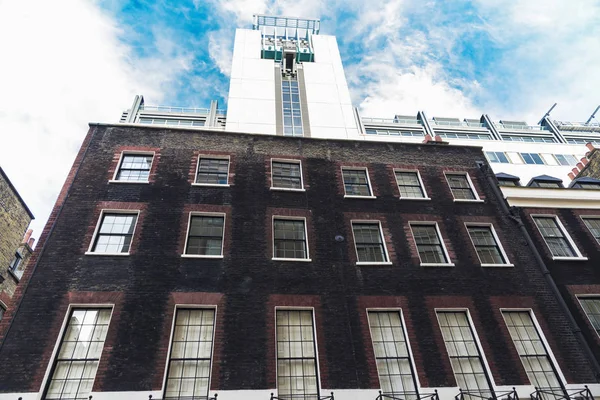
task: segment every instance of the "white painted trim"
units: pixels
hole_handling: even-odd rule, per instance
[[[476,329],[468,308],[434,308],[439,329],[447,351],[449,361],[453,370],[454,376],[456,377],[452,363],[450,360],[448,347],[445,340],[444,340],[439,319],[439,312],[465,312],[472,334],[486,371],[488,378],[491,383],[492,389],[496,389],[496,385],[491,369],[489,365],[484,351]]]
[[[453,202],[485,202],[479,196],[476,190],[468,172],[454,171],[444,171],[444,175],[449,188],[453,197]],[[448,175],[461,175],[466,176],[467,182],[472,192],[476,199],[456,199],[453,192],[448,179]]]
[[[307,225],[307,217],[288,216],[284,216],[274,215],[272,217],[271,229],[272,227],[272,260],[283,261],[300,261],[309,262],[313,260],[310,257],[310,252],[308,236]],[[276,257],[275,250],[275,240],[274,223],[276,219],[281,220],[294,220],[296,221],[301,220],[304,224],[305,238],[306,254],[306,258],[280,258]]]
[[[111,327],[112,316],[114,309],[114,304],[110,303],[102,303],[98,304],[94,303],[70,303],[68,306],[57,338],[47,367],[42,382],[40,386],[40,390],[37,394],[37,400],[41,400],[46,391],[51,378],[50,374],[55,361],[70,318],[69,319],[74,309],[104,308],[112,310],[107,325],[107,332],[106,336],[107,338]],[[98,367],[100,364],[104,351],[106,339],[104,339],[103,347],[98,360]],[[92,389],[97,373],[97,369],[92,384]]]
[[[431,200],[428,195],[423,182],[422,178],[418,169],[404,169],[394,168],[393,171],[395,181],[398,188],[399,194],[399,198],[402,200]],[[403,197],[400,191],[398,183],[396,173],[398,172],[409,172],[416,173],[420,187],[423,193],[424,197]]]
[[[506,319],[503,312],[527,312],[532,320],[534,325],[551,360],[560,380],[564,386],[567,382],[562,372],[557,360],[554,355],[550,346],[545,337],[545,335],[538,322],[534,312],[531,308],[500,308],[501,313],[505,323],[507,327]],[[516,352],[516,347],[514,341],[511,336],[511,338]],[[525,370],[525,366],[522,360],[521,361]],[[522,358],[519,356],[520,360]]]
[[[419,380],[418,371],[414,360],[414,356],[411,348],[407,327],[403,313],[402,308],[398,307],[384,308],[371,308],[367,307],[365,310],[366,312],[367,322],[369,330],[369,334],[371,339],[371,344],[373,348],[373,354],[376,359],[375,350],[373,340],[373,336],[369,319],[369,311],[378,312],[391,312],[398,311],[402,325],[403,333],[405,342],[408,350],[409,360],[412,367],[412,372],[414,373],[413,378],[416,384],[416,389],[418,393],[421,393],[421,385]],[[378,367],[376,367],[377,372],[379,381],[381,386]]]
[[[360,219],[356,220],[350,220],[353,240],[357,260],[356,265],[392,265],[390,259],[386,241],[380,220],[365,220]],[[382,262],[359,261],[359,257],[353,225],[354,223],[361,224],[372,224],[377,223],[384,250],[386,261]]]
[[[269,190],[273,191],[277,191],[294,192],[304,192],[307,190],[303,189],[285,188],[270,187]]]
[[[199,154],[197,158],[197,162],[192,185],[195,186],[212,186],[225,187],[229,187],[229,176],[230,168],[231,164],[230,155],[219,155],[203,154]],[[197,182],[197,178],[200,160],[202,158],[209,159],[224,160],[228,160],[227,179],[227,184],[205,184]]]
[[[88,255],[93,255],[116,256],[114,255],[123,256],[127,256],[131,254],[129,252],[125,253],[104,253],[92,251],[98,234],[100,229],[103,218],[106,213],[113,214],[136,214],[136,218],[132,235],[129,249],[131,249],[137,228],[137,226],[141,212],[140,210],[113,209],[102,209],[96,225],[96,227],[87,251],[83,254]]]
[[[162,387],[157,397],[158,398],[164,397],[169,369],[169,364],[172,348],[175,325],[178,308],[185,309],[213,309],[214,311],[213,333],[211,349],[209,372],[208,393],[210,393],[214,355],[214,349],[217,326],[217,317],[218,307],[217,305],[191,304],[182,304],[179,303],[175,304],[168,347],[167,356],[165,363],[163,381]]]
[[[480,261],[480,265],[483,267],[508,266],[514,266],[510,261],[506,253],[498,236],[492,223],[465,222],[464,224],[474,249]],[[475,227],[489,227],[493,237],[496,243],[505,262],[501,264],[488,264],[482,263],[478,253],[477,254],[477,249],[470,234],[468,229],[470,226]]]
[[[220,212],[209,212],[195,211],[191,211],[188,216],[188,221],[184,246],[184,253],[180,256],[186,258],[223,258],[224,248],[225,235],[226,219],[226,213]],[[221,244],[221,255],[204,255],[186,254],[188,241],[189,237],[189,233],[191,228],[191,218],[194,216],[216,216],[223,217],[223,228]]]
[[[575,295],[576,298],[579,303],[579,305],[586,316],[592,330],[596,332],[596,333],[600,338],[600,332],[599,332],[595,329],[589,316],[582,304],[581,301],[582,298],[587,298],[600,300],[600,294],[584,294],[580,295]]]
[[[377,197],[373,193],[373,189],[369,174],[368,167],[357,167],[345,166],[341,166],[341,172],[342,182],[344,189],[344,198],[371,198],[373,199]],[[344,170],[352,171],[363,170],[365,171],[369,192],[369,196],[352,195],[348,195],[346,192],[345,183],[343,174]]]
[[[148,184],[151,182],[147,181],[135,181],[117,180],[109,180],[108,182],[112,184]]]
[[[453,199],[453,202],[457,202],[472,203],[484,203],[485,201],[486,200],[478,199]]]
[[[304,185],[303,172],[302,160],[298,159],[289,159],[275,158],[271,158],[270,161],[271,166],[270,183],[270,190],[296,191],[305,191]],[[300,171],[300,178],[301,188],[289,188],[275,187],[273,181],[273,162],[277,162],[291,164],[298,164]]]
[[[542,208],[564,208],[587,209],[600,209],[600,191],[572,188],[542,188],[518,186],[501,186],[500,188],[505,198],[511,206]]]
[[[442,235],[437,222],[435,221],[410,221],[408,222],[412,237],[416,247],[420,262],[420,266],[455,266],[450,257],[448,252]],[[422,262],[412,227],[413,225],[418,226],[434,226],[443,250],[444,255],[446,259],[446,263],[424,263]]]
[[[117,167],[114,172],[113,178],[109,180],[109,183],[139,183],[146,184],[150,181],[133,181],[117,180],[117,176],[121,168],[124,156],[127,155],[152,155],[152,160],[150,165],[149,174],[152,170],[153,165],[155,158],[156,153],[153,151],[125,150],[121,152],[121,153]]]
[[[588,259],[583,256],[572,239],[557,215],[553,214],[530,214],[533,222],[545,243],[552,256],[552,260],[579,261],[584,261]],[[552,250],[548,244],[541,231],[535,219],[536,217],[547,218],[553,218],[557,226],[564,236],[570,245],[573,250],[577,255],[573,257],[559,256],[554,256]]]
[[[318,343],[316,319],[316,312],[314,307],[310,306],[275,306],[273,330],[275,350],[274,352],[275,358],[275,368],[276,386],[275,391],[278,396],[278,372],[277,367],[278,363],[277,334],[277,310],[288,310],[311,311],[313,323],[313,334],[315,353],[315,358],[317,377],[317,386],[319,395],[322,395],[321,378]]]

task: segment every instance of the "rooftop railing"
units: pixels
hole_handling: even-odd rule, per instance
[[[510,124],[494,123],[495,126],[501,130],[507,130],[530,131],[546,131],[550,130],[545,126],[537,125],[524,125]]]
[[[439,126],[460,127],[467,127],[486,128],[486,125],[482,123],[478,123],[461,121],[448,121],[430,120],[429,122],[433,125]]]
[[[334,397],[334,393],[332,392],[331,391],[330,395],[321,396],[316,394],[312,395],[303,394],[295,395],[284,395],[281,397],[276,396],[272,393],[271,392],[270,400],[296,400],[294,399],[303,400],[335,400]]]
[[[433,393],[410,393],[401,397],[400,395],[390,394],[386,394],[379,390],[379,394],[375,400],[440,400],[436,389]]]
[[[555,120],[554,122],[557,126],[562,127],[562,126],[577,127],[600,127],[600,122],[595,121],[589,123],[581,122],[563,121],[559,121]]]
[[[536,387],[534,392],[530,395],[532,400],[594,400],[593,396],[587,385],[582,389],[574,389],[552,388],[540,388]]]
[[[361,118],[363,124],[394,124],[417,125],[422,125],[421,121],[417,119],[398,119],[394,118],[390,119],[384,118],[366,118]]]
[[[201,114],[205,115],[210,113],[210,108],[199,108],[183,107],[173,106],[151,105],[142,105],[139,109],[144,111],[159,112],[173,113],[188,114]],[[222,109],[217,109],[217,114],[222,115],[226,114],[226,110]]]
[[[148,396],[148,400],[217,400],[219,394],[215,393],[212,397],[208,395],[206,396],[172,396],[174,397],[167,396],[161,399],[153,398],[152,394]],[[91,400],[91,395],[90,398]]]
[[[460,393],[455,396],[455,400],[474,400],[478,399],[487,400],[519,400],[519,397],[514,387],[512,391],[504,391],[482,390],[476,391],[464,390],[460,389]]]

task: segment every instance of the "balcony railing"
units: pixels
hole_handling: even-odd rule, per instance
[[[209,396],[170,396],[164,397],[161,399],[153,398],[152,394],[148,396],[148,400],[217,400],[219,394],[215,393],[212,397],[208,395]],[[91,395],[90,398],[91,400]]]
[[[511,130],[524,131],[522,130],[529,131],[549,131],[548,127],[539,125],[524,125],[510,124],[494,123],[495,126],[501,130]]]
[[[421,121],[417,119],[409,119],[391,118],[393,119],[385,118],[369,118],[363,117],[361,119],[364,124],[392,124],[415,125],[422,125]]]
[[[600,127],[600,122],[596,122],[596,121],[588,123],[582,122],[561,121],[556,121],[555,119],[554,123],[559,127]]]
[[[205,115],[210,113],[210,108],[195,108],[185,107],[169,106],[141,105],[140,110],[155,112],[166,112],[170,113],[191,114],[200,114]],[[217,114],[221,113],[225,114],[225,110],[217,110]]]
[[[455,400],[469,400],[473,399],[494,400],[520,400],[514,387],[512,391],[500,391],[486,390],[474,391],[464,390],[460,389],[460,393],[455,396]]]
[[[537,386],[535,392],[531,393],[531,400],[594,400],[593,396],[587,385],[582,389],[573,389],[551,388],[538,388]]]
[[[296,395],[285,395],[282,397],[275,396],[272,392],[269,400],[335,400],[334,397],[334,393],[332,392],[331,391],[330,395],[325,396],[313,395],[298,394]]]
[[[433,120],[428,121],[433,125],[440,126],[462,127],[471,128],[473,127],[478,128],[486,128],[486,125],[483,123],[479,123],[460,121],[447,121]]]
[[[439,400],[438,392],[435,389],[434,393],[412,393],[407,396],[401,397],[398,395],[394,395],[382,393],[380,390],[378,395],[375,400],[433,400]]]

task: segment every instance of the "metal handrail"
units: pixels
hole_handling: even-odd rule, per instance
[[[169,399],[178,400],[217,400],[218,395],[216,392],[213,397],[205,396],[185,396],[169,397],[165,397],[162,399],[153,399],[153,396],[150,394],[148,397],[149,400],[171,400]],[[91,395],[90,398],[91,400]]]
[[[460,121],[444,121],[434,120],[430,120],[428,121],[434,125],[441,126],[463,127],[467,128],[471,127],[480,128],[486,128],[486,124],[482,123],[475,123]]]
[[[558,126],[571,126],[592,127],[598,127],[600,126],[600,122],[592,122],[588,123],[582,122],[562,121],[559,121],[555,120],[554,123]]]
[[[585,400],[594,400],[593,395],[586,384],[583,389],[574,389],[552,388],[541,388],[535,387],[536,390],[530,395],[532,400],[538,400],[545,399],[545,396],[552,396],[553,399],[578,400],[584,399]]]
[[[460,393],[455,396],[455,400],[464,400],[465,396],[473,397],[482,399],[487,400],[519,400],[519,398],[515,388],[510,391],[502,391],[486,390],[472,391],[459,389]]]
[[[412,119],[380,118],[362,117],[361,119],[363,123],[378,124],[376,123],[383,124],[399,124],[418,125],[422,125],[422,121],[416,119]]]
[[[292,400],[295,398],[305,398],[303,397],[307,395],[292,395],[284,397],[280,397],[276,396],[275,397],[273,393],[271,393],[270,400]],[[331,394],[327,396],[318,396],[317,399],[320,400],[335,400],[334,398],[334,394],[332,391]]]
[[[177,106],[147,105],[140,106],[140,110],[149,111],[163,112],[178,113],[185,113],[204,114],[208,114],[211,110],[207,108],[179,107]]]
[[[509,130],[524,131],[549,131],[548,127],[539,125],[520,125],[508,124],[504,124],[497,122],[499,123],[494,123],[494,125],[501,129]]]
[[[434,390],[434,393],[426,393],[428,394],[423,393],[419,394],[415,393],[415,396],[416,394],[418,400],[439,400],[439,398],[437,390]],[[382,400],[386,399],[393,400],[406,400],[405,398],[397,397],[396,397],[392,395],[382,393],[382,391],[379,391],[379,395],[377,396],[375,400]]]

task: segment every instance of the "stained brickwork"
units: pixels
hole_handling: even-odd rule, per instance
[[[22,257],[20,271],[27,263],[32,250],[27,243],[23,243],[24,234],[31,221],[33,216],[12,184],[0,167],[0,301],[7,307],[9,306],[19,281],[18,273],[13,273],[9,268],[15,258],[17,251]]]
[[[420,382],[423,387],[454,386],[455,381],[435,314],[434,308],[468,308],[496,385],[524,385],[529,383],[498,309],[502,307],[532,309],[569,384],[597,382],[588,362],[516,225],[502,211],[476,162],[486,162],[480,148],[427,144],[355,142],[154,128],[95,125],[91,128],[43,236],[44,249],[33,254],[38,263],[34,274],[25,274],[30,284],[8,331],[8,321],[1,326],[7,334],[0,350],[0,392],[38,391],[42,386],[69,304],[113,304],[114,312],[93,391],[146,391],[162,389],[175,304],[217,307],[212,390],[273,389],[276,381],[274,307],[306,307],[315,311],[320,379],[323,389],[379,388],[365,308],[402,308]],[[102,208],[141,210],[130,256],[85,256]],[[189,212],[224,212],[226,218],[223,258],[181,258]],[[272,215],[306,217],[311,262],[272,261]],[[381,220],[392,265],[357,265],[350,223],[352,218]],[[437,222],[454,267],[421,267],[408,223],[415,220]],[[481,268],[464,222],[492,223],[514,267]],[[136,147],[161,153],[154,159],[150,184],[109,183],[121,150]],[[269,164],[271,158],[301,158],[306,190],[302,192],[270,191]],[[193,186],[192,182],[199,154],[230,155],[229,187]],[[367,166],[376,199],[344,198],[340,166]],[[430,201],[399,200],[392,169],[399,166],[420,170]],[[468,172],[482,202],[454,202],[443,172]]]

